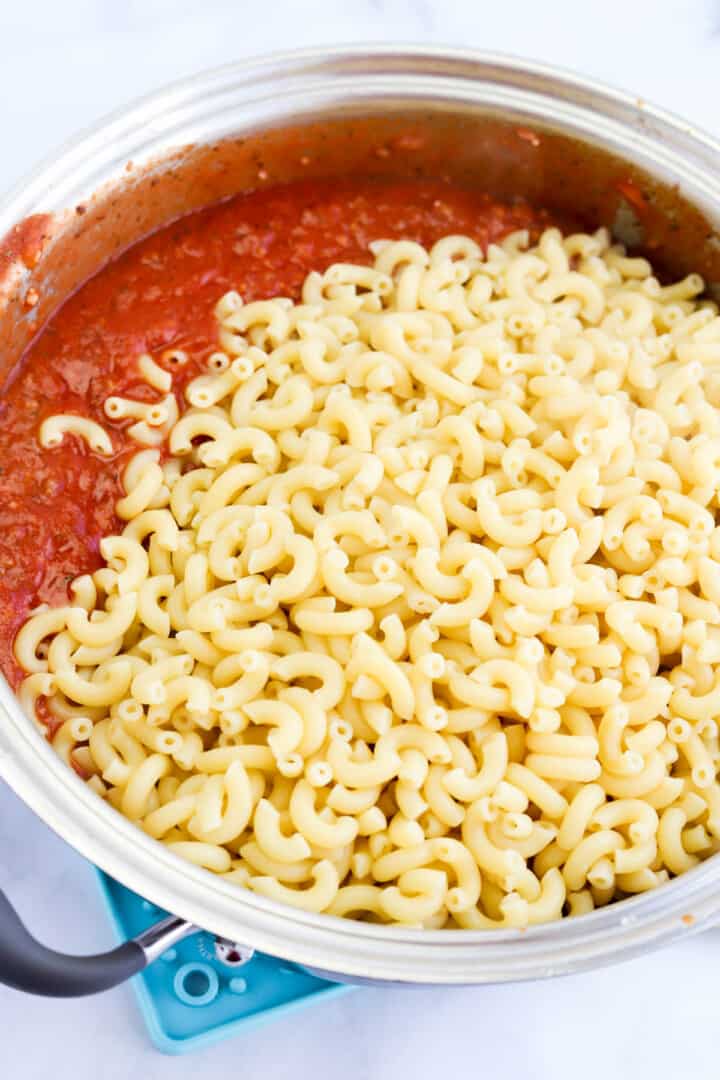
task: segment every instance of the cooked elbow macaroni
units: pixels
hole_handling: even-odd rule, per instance
[[[15,655],[27,674],[19,701],[32,716],[41,697],[57,720],[52,743],[102,797],[180,855],[251,890],[308,910],[418,926],[480,929],[523,926],[585,911],[658,885],[720,849],[720,524],[720,318],[696,274],[662,289],[645,259],[631,259],[603,232],[565,237],[550,228],[533,248],[520,233],[483,253],[469,237],[447,236],[428,251],[413,242],[377,242],[372,267],[339,264],[307,277],[299,304],[280,298],[247,304],[230,292],[216,306],[221,348],[185,390],[189,408],[179,418],[168,372],[144,355],[138,364],[145,379],[166,397],[155,405],[110,397],[105,414],[137,421],[130,432],[149,447],[168,437],[170,461],[151,448],[137,453],[124,472],[123,533],[102,540],[103,569],[76,579],[68,605],[33,613],[15,639]],[[39,437],[45,447],[78,434],[99,454],[113,449],[102,427],[78,416],[45,419]]]

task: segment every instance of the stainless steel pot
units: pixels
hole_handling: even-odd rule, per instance
[[[370,47],[297,52],[224,67],[176,84],[110,117],[39,168],[0,202],[0,337],[3,371],[9,370],[40,323],[82,280],[134,239],[177,215],[248,187],[311,175],[334,175],[350,170],[376,175],[431,175],[471,183],[505,196],[525,195],[576,222],[611,225],[617,234],[675,272],[700,269],[714,288],[720,280],[720,245],[714,228],[720,216],[720,145],[690,126],[617,91],[528,62],[466,51]],[[52,968],[51,993],[83,992],[104,987],[141,968],[170,935],[187,933],[192,924],[338,979],[415,984],[485,983],[536,978],[581,970],[628,958],[711,924],[720,914],[720,856],[714,857],[662,888],[577,918],[520,932],[413,931],[308,914],[240,890],[174,856],[102,802],[65,766],[22,713],[7,684],[0,682],[0,772],[17,793],[71,845],[122,883],[178,916],[146,942],[126,945],[120,959],[93,958],[89,969],[33,950],[33,971],[17,973],[23,955],[9,909],[0,908],[0,978],[28,989],[48,991],[47,968]]]

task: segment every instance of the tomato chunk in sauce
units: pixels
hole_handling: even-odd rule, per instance
[[[162,352],[179,348],[191,357],[187,365],[174,370],[173,386],[182,409],[184,384],[198,373],[218,344],[213,306],[228,289],[236,289],[246,301],[280,295],[297,298],[305,275],[337,261],[369,262],[371,240],[407,238],[428,245],[447,234],[467,233],[484,246],[521,227],[536,233],[548,223],[548,216],[524,203],[500,204],[484,193],[428,181],[396,182],[350,179],[343,181],[298,183],[246,194],[182,218],[133,246],[79,289],[51,319],[28,350],[0,399],[0,668],[15,687],[23,676],[12,655],[13,637],[35,605],[65,603],[71,579],[100,566],[99,539],[121,527],[114,513],[124,462],[140,447],[125,434],[128,422],[111,424],[102,411],[105,398],[116,393],[152,402],[162,396],[140,378],[137,361],[147,351],[163,366]],[[55,450],[42,449],[36,440],[40,422],[58,411],[93,417],[110,430],[116,451],[112,458],[101,458],[72,436]]]

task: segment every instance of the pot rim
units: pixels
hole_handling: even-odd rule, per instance
[[[154,903],[208,930],[321,972],[370,981],[459,984],[526,979],[576,971],[626,958],[712,924],[720,911],[720,856],[715,856],[653,892],[618,902],[584,916],[517,931],[411,930],[307,913],[238,888],[174,855],[98,798],[61,760],[22,712],[6,681],[0,678],[0,773],[24,801],[63,838],[101,868]],[[224,65],[177,81],[114,112],[70,140],[0,198],[0,236],[31,213],[60,212],[113,178],[119,181],[123,163],[155,159],[183,141],[177,134],[184,124],[213,117],[218,103],[229,99],[249,124],[255,108],[254,131],[267,125],[268,114],[278,121],[296,119],[292,104],[306,108],[310,86],[316,108],[344,100],[370,101],[380,92],[469,102],[479,107],[524,111],[560,129],[584,136],[652,164],[651,171],[680,176],[695,200],[720,216],[720,143],[702,130],[625,92],[547,65],[500,54],[438,46],[384,44],[291,50]]]

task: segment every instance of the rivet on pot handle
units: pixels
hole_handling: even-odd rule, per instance
[[[87,956],[80,956],[58,952],[40,943],[29,933],[4,893],[0,890],[0,983],[25,992],[52,997],[79,997],[104,991],[120,984],[141,971],[167,949],[197,929],[192,924],[171,915],[134,938],[105,953]]]

